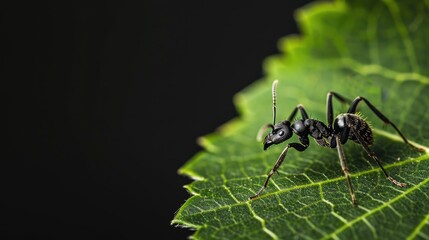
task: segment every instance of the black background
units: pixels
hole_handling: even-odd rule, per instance
[[[268,56],[278,53],[277,44],[280,37],[298,32],[293,15],[294,10],[309,1],[284,1],[239,4],[195,1],[88,2],[80,4],[76,2],[62,3],[1,3],[1,71],[2,95],[6,97],[2,118],[6,121],[2,134],[7,143],[3,145],[1,194],[5,234],[9,239],[40,237],[47,239],[143,239],[153,235],[160,239],[185,239],[193,231],[169,225],[175,213],[190,195],[182,188],[192,180],[177,174],[177,169],[201,149],[196,142],[197,137],[213,132],[220,125],[237,116],[232,100],[234,94],[263,76],[262,61]]]

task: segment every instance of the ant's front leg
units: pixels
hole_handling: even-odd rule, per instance
[[[309,119],[308,115],[303,105],[302,104],[298,104],[294,109],[290,115],[288,119],[289,122],[291,122],[296,115],[299,109],[301,116],[303,121],[304,120]],[[261,141],[263,136],[263,135],[268,128],[274,129],[275,119],[276,112],[275,109],[276,109],[275,105],[275,101],[274,100],[273,113],[274,120],[273,124],[266,124],[261,127],[258,132],[256,137],[257,141]],[[275,99],[275,95],[274,94],[273,99]]]
[[[284,159],[289,148],[294,148],[299,151],[301,152],[305,150],[308,146],[309,145],[303,145],[299,143],[289,143],[282,152],[276,162],[273,168],[274,169],[271,169],[263,185],[256,195],[250,197],[250,199],[253,199],[259,197],[266,188],[270,179],[272,176],[278,169],[282,163]]]
[[[256,139],[259,143],[262,139],[262,137],[265,132],[268,128],[272,128],[270,129],[274,130],[274,125],[272,124],[266,124],[262,126],[259,130],[256,137]]]
[[[303,121],[304,120],[309,119],[308,115],[303,105],[302,104],[298,104],[295,108],[290,115],[288,119],[288,121],[292,122],[293,120],[293,119],[297,113],[298,109],[299,110],[301,115]]]

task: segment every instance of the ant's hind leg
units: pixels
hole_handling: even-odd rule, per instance
[[[393,127],[403,140],[404,142],[405,143],[419,151],[424,152],[425,150],[410,143],[400,130],[397,127],[394,123],[393,123],[384,115],[374,106],[365,98],[359,96],[354,99],[349,108],[348,113],[353,113],[353,115],[356,111],[357,105],[363,100],[366,104],[376,116],[382,120],[386,125],[389,124]]]
[[[343,104],[347,103],[351,103],[351,101],[335,92],[329,92],[327,95],[326,109],[328,128],[331,129],[332,129],[333,120],[334,120],[333,112],[333,108],[332,97],[334,97]]]
[[[352,134],[354,134],[357,138],[360,143],[360,144],[364,149],[367,154],[373,159],[374,159],[379,166],[383,172],[385,176],[390,182],[399,187],[406,187],[407,185],[407,184],[400,182],[391,177],[384,168],[379,160],[375,154],[375,153],[370,150],[369,146],[367,146],[363,140],[363,139],[353,127],[351,127]]]

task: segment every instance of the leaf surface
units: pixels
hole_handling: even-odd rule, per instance
[[[297,11],[297,19],[303,36],[288,36],[280,41],[281,54],[269,57],[265,62],[266,76],[237,94],[235,100],[240,116],[221,127],[219,131],[201,138],[200,142],[205,150],[197,154],[178,171],[196,180],[185,187],[192,195],[177,212],[171,223],[195,229],[194,239],[415,239],[429,239],[429,179],[428,175],[429,163],[429,111],[429,67],[429,1],[373,1],[351,0],[311,4]],[[398,188],[389,182],[375,162],[367,156],[360,146],[350,141],[344,146],[348,165],[359,206],[352,206],[348,187],[335,149],[322,148],[313,141],[305,152],[289,151],[277,174],[273,176],[263,195],[255,200],[248,199],[259,190],[286,143],[273,146],[264,152],[261,143],[256,141],[256,134],[261,126],[272,121],[271,83],[275,79],[279,80],[277,91],[277,121],[286,119],[297,104],[302,103],[311,117],[326,122],[326,93],[333,90],[351,99],[357,96],[364,96],[389,118],[404,134],[412,142],[427,151],[422,153],[406,145],[392,127],[384,124],[365,104],[359,105],[359,110],[372,125],[375,141],[371,149],[376,153],[391,176],[409,185],[405,188]],[[348,107],[334,101],[335,114],[347,111]],[[293,136],[288,142],[298,142],[297,138]]]

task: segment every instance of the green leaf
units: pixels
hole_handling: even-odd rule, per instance
[[[311,4],[297,11],[297,20],[302,31],[302,36],[289,36],[279,42],[282,54],[269,57],[264,64],[267,77],[256,82],[236,95],[235,102],[241,116],[221,127],[217,132],[199,139],[205,151],[198,153],[178,171],[196,180],[185,187],[192,195],[177,212],[172,223],[181,226],[196,229],[193,239],[291,239],[429,239],[429,154],[429,110],[429,28],[429,1],[395,1],[352,0]],[[367,156],[361,146],[349,141],[344,148],[359,206],[355,208],[352,204],[347,183],[340,166],[336,150],[319,146],[313,141],[305,152],[289,151],[277,174],[273,176],[262,196],[254,200],[249,200],[260,188],[286,144],[276,145],[264,152],[261,143],[255,139],[258,130],[263,124],[272,122],[271,82],[275,79],[279,80],[277,92],[277,120],[285,120],[298,103],[303,104],[312,118],[326,121],[326,95],[328,91],[335,91],[351,99],[357,96],[365,96],[394,123],[411,142],[426,150],[423,154],[405,144],[391,126],[383,126],[383,122],[363,104],[358,108],[373,126],[375,142],[371,149],[376,153],[391,176],[409,185],[405,188],[400,188],[390,183],[375,162]],[[334,101],[335,114],[346,111],[347,107]],[[299,141],[294,137],[288,141]]]

